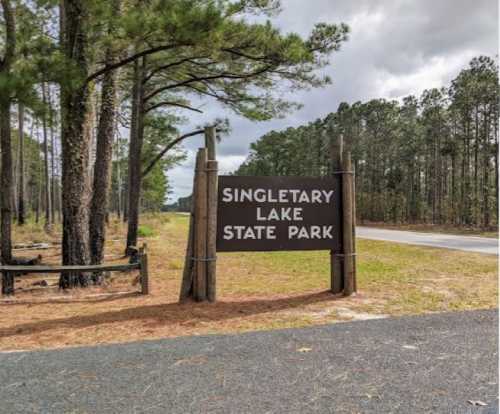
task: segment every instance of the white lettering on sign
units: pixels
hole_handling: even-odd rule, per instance
[[[288,226],[288,235],[289,239],[333,239],[332,230],[333,232],[333,226],[329,225],[319,226],[313,226],[308,227],[300,226]]]
[[[324,191],[322,192],[325,196],[325,201],[326,203],[330,203],[331,198],[333,195],[334,191],[332,190],[328,191]]]
[[[276,227],[272,226],[234,226],[228,225],[224,227],[224,233],[223,237],[225,240],[240,239],[245,240],[252,239],[256,240],[267,239],[273,240],[277,238],[275,233]]]
[[[330,203],[334,192],[333,190],[316,190],[280,189],[281,190],[265,189],[243,189],[227,187],[223,190],[222,201],[226,203],[236,202],[281,203],[315,203],[319,204],[326,203]]]
[[[221,199],[225,202],[231,202],[232,200],[232,189],[230,188],[224,188],[223,193],[223,199]]]
[[[256,217],[257,221],[301,221],[303,220],[301,207],[291,207],[271,208],[269,212],[265,214],[262,207],[256,207]]]

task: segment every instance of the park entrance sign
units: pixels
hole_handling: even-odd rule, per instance
[[[218,182],[217,251],[223,252],[246,251],[313,250],[336,250],[341,248],[341,208],[340,177],[317,178],[301,177],[253,177],[219,176]]]
[[[331,293],[349,295],[356,291],[355,268],[355,243],[354,176],[349,153],[343,153],[341,137],[332,144],[331,158],[332,167],[330,176],[322,178],[308,177],[257,177],[217,176],[218,166],[215,154],[215,128],[209,126],[205,131],[205,147],[199,149],[196,160],[189,231],[180,296],[180,302],[192,297],[197,301],[216,301],[216,265],[218,252],[307,250],[330,250],[330,271]]]

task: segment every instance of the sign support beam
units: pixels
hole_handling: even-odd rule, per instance
[[[330,252],[331,292],[335,294],[343,293],[344,285],[344,274],[343,257],[339,255],[343,254],[343,238],[340,239],[341,245],[339,250],[331,250]],[[336,175],[341,174],[343,166],[342,160],[343,150],[343,136],[339,135],[331,144],[331,167],[332,175]],[[339,232],[343,233],[343,223],[341,220]],[[342,203],[342,198],[339,198],[338,202]],[[342,206],[340,211],[343,211]]]
[[[354,274],[354,255],[353,224],[353,172],[352,170],[351,155],[348,151],[343,157],[342,190],[342,195],[343,207],[342,211],[343,217],[343,279],[344,288],[343,290],[344,296],[349,296],[355,291]]]

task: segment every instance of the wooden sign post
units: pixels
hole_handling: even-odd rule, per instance
[[[332,249],[330,252],[331,292],[337,294],[343,292],[344,282],[344,272],[342,256],[343,252],[343,237],[337,249]],[[339,137],[332,142],[330,158],[331,158],[331,173],[333,177],[342,177],[342,173],[343,165],[342,161],[343,149],[343,140],[341,134]],[[342,212],[342,206],[343,200],[342,197],[336,201],[341,205],[339,207]],[[343,224],[341,221],[338,231],[343,234]]]
[[[215,158],[215,128],[210,127],[205,130],[205,148],[200,148],[197,154],[188,242],[180,298],[181,302],[191,297],[197,301],[216,301],[216,252],[299,250],[331,250],[331,293],[349,295],[356,291],[355,270],[355,247],[354,174],[352,170],[350,153],[343,154],[342,139],[337,140],[332,147],[332,173],[330,177],[261,177],[217,176],[217,162]]]
[[[346,297],[356,292],[356,261],[355,232],[356,220],[355,201],[354,172],[352,167],[351,156],[350,152],[344,152],[343,136],[339,135],[332,143],[331,148],[331,157],[332,175],[341,177],[342,197],[341,204],[342,223],[339,229],[343,234],[340,249],[331,251],[331,287],[332,293],[343,293]]]
[[[194,177],[192,203],[189,228],[189,234],[180,297],[181,302],[191,297],[197,301],[203,301],[208,300],[212,302],[216,300],[216,245],[217,207],[217,175],[218,165],[216,159],[216,134],[215,127],[206,127],[205,132],[205,147],[198,150]]]

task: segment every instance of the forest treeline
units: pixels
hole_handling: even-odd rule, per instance
[[[296,89],[325,87],[331,81],[318,70],[329,64],[332,56],[348,38],[349,28],[344,24],[316,23],[308,36],[282,32],[271,21],[281,8],[280,0],[130,0],[92,1],[88,0],[0,0],[0,207],[1,213],[0,236],[1,263],[16,263],[12,253],[12,225],[21,226],[29,219],[41,220],[48,231],[55,231],[54,220],[62,221],[62,265],[100,264],[103,260],[107,217],[114,212],[128,223],[125,253],[131,256],[137,243],[140,212],[149,209],[159,210],[164,203],[169,184],[165,172],[185,157],[179,146],[185,139],[201,139],[205,127],[219,123],[216,119],[206,125],[187,125],[184,113],[202,113],[206,106],[216,101],[228,110],[252,120],[267,120],[294,110],[300,105],[268,93],[277,86]],[[69,288],[101,282],[99,276],[75,272],[61,275],[60,288]],[[180,135],[180,127],[190,132]]]
[[[359,221],[402,223],[425,223],[487,228],[498,224],[498,66],[492,58],[481,56],[472,60],[467,68],[463,69],[447,88],[425,90],[420,97],[406,96],[401,102],[378,99],[351,104],[342,103],[336,112],[303,126],[268,133],[251,145],[251,154],[234,174],[239,175],[255,175],[324,176],[330,174],[330,147],[333,140],[342,134],[346,148],[351,151],[356,175],[355,183],[357,192],[356,204]]]
[[[56,130],[57,122],[48,122],[45,130],[42,126],[45,115],[21,108],[22,113],[15,107],[12,115],[17,121],[12,133],[13,190],[11,203],[14,223],[21,225],[28,221],[45,224],[47,230],[51,231],[51,225],[62,220],[61,179],[61,156],[60,141]],[[155,212],[160,211],[169,192],[168,171],[186,158],[180,148],[160,160],[143,180],[140,204],[140,212]],[[117,133],[113,144],[112,173],[110,187],[110,202],[108,211],[127,222],[126,200],[127,196],[127,148],[128,140]],[[169,136],[157,125],[156,128],[146,128],[143,152],[143,164],[156,155],[156,146],[167,144]],[[95,135],[92,139],[92,150],[95,155]],[[20,123],[24,129],[20,138]],[[51,201],[47,204],[47,193]],[[47,147],[43,144],[48,139]],[[48,166],[48,174],[45,173]]]

